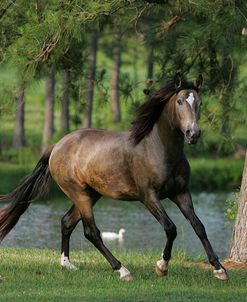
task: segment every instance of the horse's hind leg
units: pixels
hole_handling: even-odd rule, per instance
[[[106,247],[103,242],[101,237],[100,232],[95,223],[94,216],[92,211],[92,207],[89,206],[91,205],[88,205],[82,209],[82,217],[85,237],[95,246],[106,259],[110,264],[113,270],[119,272],[120,276],[120,279],[127,280],[127,281],[132,279],[132,275],[112,254]],[[85,199],[84,201],[84,206],[85,204]]]
[[[69,197],[73,200],[76,207],[79,211],[83,223],[85,236],[100,252],[106,259],[110,264],[114,271],[118,271],[120,275],[120,279],[131,280],[132,276],[128,270],[118,261],[106,247],[103,242],[101,237],[100,232],[96,225],[93,213],[93,206],[99,198],[98,194],[90,189],[78,190],[78,188],[72,189],[72,186],[70,192],[66,192]]]
[[[61,222],[61,231],[62,235],[61,248],[61,265],[69,269],[73,269],[76,270],[77,268],[70,262],[69,255],[69,245],[70,237],[74,229],[81,218],[80,212],[78,208],[74,205],[73,205],[69,211],[62,217]]]

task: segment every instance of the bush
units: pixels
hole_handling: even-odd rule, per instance
[[[230,191],[240,188],[244,162],[241,160],[236,160],[228,158],[214,160],[210,159],[198,159],[190,160],[191,168],[191,182],[190,186],[192,190],[197,191]]]

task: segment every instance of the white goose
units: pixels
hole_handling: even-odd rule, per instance
[[[123,239],[123,234],[126,232],[124,228],[121,228],[118,233],[112,232],[102,232],[101,235],[103,239],[112,240],[114,240],[119,239],[119,240]]]

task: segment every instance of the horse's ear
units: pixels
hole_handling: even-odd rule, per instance
[[[203,82],[203,78],[202,74],[199,74],[198,78],[196,80],[195,85],[199,91],[201,89]]]
[[[174,80],[175,86],[176,90],[177,89],[181,86],[182,82],[182,78],[180,73],[178,72],[175,76]]]

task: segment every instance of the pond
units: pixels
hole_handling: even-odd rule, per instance
[[[157,250],[162,251],[164,246],[165,238],[164,233],[161,227],[140,202],[128,202],[116,201],[102,198],[95,207],[95,217],[98,226],[101,231],[112,231],[117,232],[122,227],[126,229],[123,240],[105,241],[106,245],[111,249],[129,251],[138,251]],[[60,249],[60,222],[61,218],[71,205],[70,201],[65,198],[54,199],[43,202],[39,201],[34,202],[22,217],[17,225],[7,236],[2,242],[2,246],[9,247],[41,248]],[[226,200],[231,194],[216,194],[200,193],[193,196],[194,205],[197,214],[204,224],[206,228],[209,238],[216,252],[220,258],[227,257],[229,253],[230,241],[232,229],[232,225],[225,219],[224,214],[226,207]],[[162,202],[168,214],[177,226],[178,235],[175,241],[174,250],[184,250],[187,255],[193,257],[205,254],[200,241],[195,234],[191,226],[183,216],[179,210],[173,203],[168,200]],[[82,225],[80,222],[71,237],[71,248],[79,250],[87,251],[94,248],[84,237],[82,230]]]

